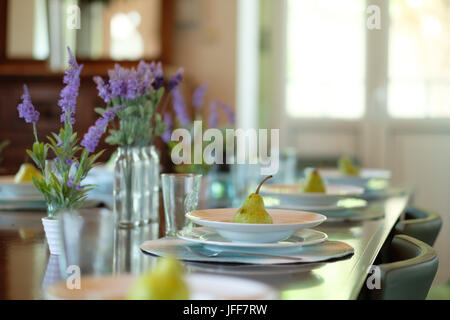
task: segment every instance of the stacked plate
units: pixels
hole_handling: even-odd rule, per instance
[[[283,185],[269,184],[263,186],[260,193],[263,195],[266,207],[278,209],[296,210],[316,212],[326,216],[329,222],[354,221],[358,221],[382,216],[382,214],[366,214],[366,210],[368,203],[364,195],[366,190],[359,185],[333,184],[327,180],[326,193],[305,193],[301,192],[301,185]]]
[[[222,250],[257,252],[275,252],[295,250],[302,246],[320,243],[326,240],[327,236],[325,233],[310,229],[320,224],[326,220],[325,216],[320,214],[309,212],[289,210],[273,209],[267,209],[273,220],[273,224],[254,224],[236,223],[232,222],[234,216],[238,209],[236,208],[226,208],[224,209],[218,209],[200,210],[189,213],[185,216],[196,224],[203,227],[188,228],[179,232],[178,237],[187,241],[203,245],[206,249],[214,251],[224,251]]]
[[[331,184],[341,184],[353,186],[362,187],[367,192],[383,190],[389,187],[390,183],[391,176],[391,172],[387,170],[379,169],[373,169],[367,168],[361,169],[359,176],[346,176],[341,174],[338,169],[334,168],[324,168],[319,170],[319,172],[324,179]]]
[[[301,191],[301,185],[285,185],[269,184],[263,186],[260,193],[263,195],[265,204],[270,207],[311,211],[317,210],[324,211],[341,210],[344,208],[363,208],[367,203],[356,200],[356,198],[363,194],[364,190],[363,187],[348,185],[327,184],[325,193],[305,193]]]
[[[44,198],[31,182],[21,183],[14,183],[14,176],[4,176],[0,178],[0,210],[35,210],[44,211],[48,208]],[[91,208],[96,207],[102,202],[94,199],[90,199],[85,202],[85,207]]]

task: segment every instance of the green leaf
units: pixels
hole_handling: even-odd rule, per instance
[[[98,107],[93,109],[95,110],[94,111],[101,116],[103,115],[103,114],[106,110],[106,109]]]

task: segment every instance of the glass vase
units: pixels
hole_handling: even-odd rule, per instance
[[[157,232],[159,225],[159,157],[154,147],[119,147],[117,156],[115,160],[114,173],[114,211],[116,218],[116,222],[119,227],[132,227],[152,223],[155,227],[155,232]]]
[[[144,147],[142,150],[142,154],[145,164],[146,172],[144,182],[144,191],[146,195],[143,200],[144,200],[143,209],[143,219],[145,223],[159,223],[159,191],[160,185],[159,181],[160,173],[160,163],[159,156],[155,147],[151,146],[149,147]]]

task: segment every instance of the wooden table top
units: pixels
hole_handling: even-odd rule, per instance
[[[364,283],[369,269],[396,222],[407,206],[410,197],[408,192],[398,192],[376,202],[385,213],[384,218],[359,222],[325,223],[316,228],[327,233],[330,240],[343,241],[352,246],[355,251],[354,255],[344,260],[311,265],[291,265],[276,269],[262,267],[249,272],[249,267],[209,264],[186,263],[189,272],[202,272],[232,275],[261,281],[280,289],[282,299],[356,299]],[[49,255],[41,220],[45,212],[0,211],[0,299],[41,299],[43,286],[54,278],[58,267],[57,258]],[[134,230],[120,230],[117,234],[121,242],[120,264],[123,272],[138,273],[150,267],[157,258],[140,252],[139,245],[144,241],[155,237],[151,227],[142,227]]]

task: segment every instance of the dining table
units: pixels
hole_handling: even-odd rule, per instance
[[[387,192],[381,196],[368,198],[369,204],[375,204],[384,212],[383,216],[373,219],[354,221],[335,221],[325,222],[314,229],[327,233],[330,241],[343,241],[354,248],[354,253],[348,258],[316,263],[297,263],[275,266],[240,265],[219,263],[206,263],[184,262],[188,273],[204,273],[244,278],[260,281],[279,290],[281,299],[308,300],[340,300],[357,299],[361,290],[366,284],[366,280],[371,268],[385,243],[389,239],[395,224],[401,218],[412,197],[411,190],[404,188]],[[0,210],[0,299],[44,299],[43,293],[46,286],[59,279],[61,275],[58,265],[58,257],[49,254],[41,219],[46,215],[44,211]],[[153,226],[141,226],[136,228],[115,230],[116,244],[115,261],[118,273],[140,274],[152,266],[158,257],[140,251],[140,246],[144,241],[160,237],[162,232]]]

